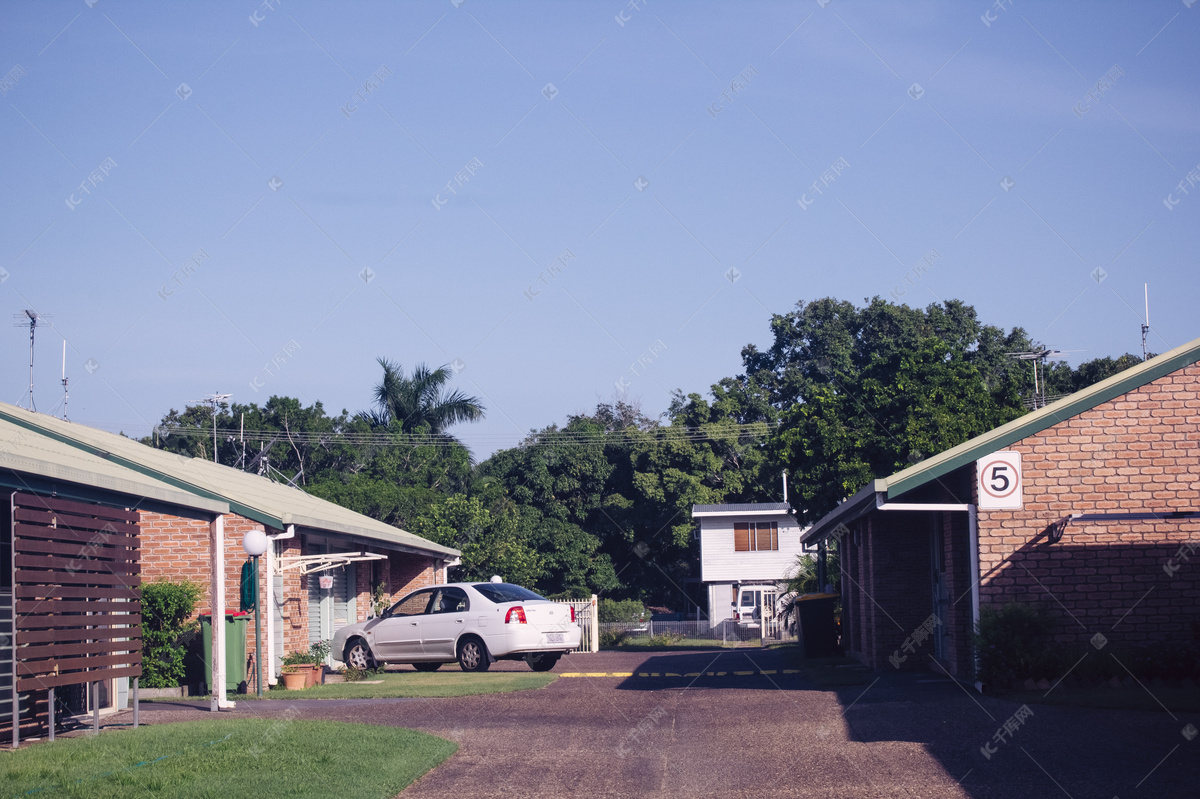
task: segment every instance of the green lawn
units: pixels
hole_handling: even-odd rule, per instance
[[[326,684],[299,691],[285,691],[281,683],[277,688],[266,693],[267,699],[356,699],[448,697],[496,693],[543,688],[556,680],[557,676],[552,673],[518,672],[466,673],[457,670],[426,673],[412,671],[388,672],[369,679],[383,681],[377,684],[358,682]],[[238,701],[257,698],[254,694],[232,695],[228,698]]]
[[[264,796],[305,798],[334,796],[340,799],[389,799],[458,750],[456,743],[411,730],[332,722],[280,720],[274,721],[245,719],[203,721],[143,727],[30,745],[16,751],[0,749],[0,797],[44,795],[102,799],[169,796],[176,799]]]
[[[616,651],[640,651],[691,650],[721,648],[725,649],[748,648],[760,648],[760,640],[756,639],[746,642],[741,642],[734,640],[724,643],[719,640],[684,638],[676,642],[657,644],[650,644],[648,637],[629,639],[623,643],[613,646],[601,648],[605,650]]]

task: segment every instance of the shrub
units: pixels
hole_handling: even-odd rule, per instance
[[[1048,649],[1049,636],[1055,622],[1049,611],[1018,602],[1010,602],[999,608],[985,606],[981,608],[977,632],[974,637],[978,664],[978,680],[997,685],[1010,685],[1033,676],[1046,669],[1054,670],[1048,659],[1051,655]]]
[[[186,674],[185,657],[189,640],[194,637],[199,623],[190,619],[200,601],[202,590],[200,586],[189,582],[176,583],[164,580],[143,583],[141,594],[143,635],[142,640],[142,671],[141,684],[148,688],[166,688],[181,685]]]
[[[636,622],[643,618],[646,612],[641,602],[634,600],[614,600],[605,598],[599,600],[598,605],[599,622],[603,623],[626,622]]]
[[[599,644],[602,649],[609,649],[618,647],[626,643],[630,636],[630,632],[621,630],[619,631],[603,631],[600,633]]]

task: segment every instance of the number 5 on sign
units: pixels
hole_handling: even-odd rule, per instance
[[[1023,504],[1023,480],[1021,472],[1021,457],[1019,452],[1011,451],[1003,451],[993,453],[977,461],[977,473],[978,507],[982,509],[1020,509]]]

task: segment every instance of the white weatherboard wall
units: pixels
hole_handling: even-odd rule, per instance
[[[788,513],[741,515],[735,513],[727,516],[700,518],[701,566],[701,581],[707,583],[718,582],[771,581],[783,580],[793,573],[798,556],[803,551],[800,541],[801,528]],[[734,550],[734,525],[738,522],[777,522],[779,550],[738,552]]]

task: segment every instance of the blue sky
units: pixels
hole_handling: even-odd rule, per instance
[[[50,317],[37,333],[37,409],[61,413],[62,341],[66,339],[72,420],[144,436],[168,409],[218,391],[260,405],[273,393],[320,401],[332,412],[366,408],[382,355],[402,363],[455,364],[455,386],[484,399],[487,420],[454,429],[479,457],[614,396],[637,399],[650,416],[665,410],[671,390],[698,391],[739,371],[742,346],[769,344],[769,315],[829,294],[857,303],[876,294],[919,306],[955,297],[973,305],[985,322],[1016,327],[1080,360],[1139,351],[1143,284],[1150,283],[1152,350],[1163,351],[1200,336],[1195,258],[1200,242],[1200,9],[1178,0],[1128,3],[814,2],[717,4],[653,2],[214,3],[166,6],[102,1],[8,5],[0,22],[0,169],[5,177],[0,232],[0,305],[11,316],[29,307]],[[27,405],[28,336],[14,322],[5,338],[2,399]]]

